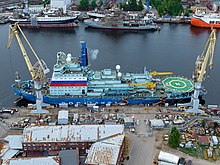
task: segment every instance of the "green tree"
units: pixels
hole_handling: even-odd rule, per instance
[[[92,0],[91,3],[92,8],[95,9],[97,7],[96,0]]]
[[[78,10],[87,11],[89,6],[89,0],[80,0],[80,3],[78,7]]]
[[[136,10],[137,8],[137,1],[135,0],[129,0],[128,3],[129,7],[130,5],[130,10]]]
[[[122,3],[119,5],[122,10],[123,7],[123,10],[128,11],[139,11],[143,10],[144,6],[143,8],[143,4],[142,0],[138,0],[138,3],[137,0],[128,0],[128,2],[126,3]]]
[[[172,127],[172,128],[171,132],[169,136],[168,145],[172,148],[177,148],[180,143],[180,132],[179,131],[176,127]]]
[[[186,9],[184,11],[184,16],[189,16],[189,11],[190,10]]]
[[[140,0],[138,1],[137,10],[140,11],[144,9],[142,0]]]
[[[104,4],[103,1],[104,0],[99,0],[98,5],[100,7]]]
[[[160,16],[166,15],[175,16],[181,15],[182,11],[183,13],[183,8],[181,4],[181,0],[164,0],[162,1],[158,0],[154,0],[154,4],[156,4],[156,8]]]

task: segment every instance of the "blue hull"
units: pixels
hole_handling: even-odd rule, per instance
[[[46,103],[54,105],[58,105],[61,103],[66,103],[70,105],[80,104],[84,105],[93,104],[99,105],[114,104],[121,103],[123,99],[124,98],[118,97],[75,97],[59,97],[43,96],[43,102]],[[152,104],[156,103],[160,101],[160,98],[158,97],[148,97],[144,98],[129,98],[125,99],[129,102],[126,104],[130,105],[147,104]],[[33,94],[29,94],[21,91],[13,87],[12,87],[17,96],[23,97],[25,99],[34,102],[36,101],[36,98]],[[191,98],[189,97],[178,97],[180,98],[166,99],[166,103],[175,103],[187,101]]]

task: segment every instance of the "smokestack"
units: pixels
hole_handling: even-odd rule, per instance
[[[85,41],[81,41],[81,66],[86,67],[88,64],[88,58],[87,51],[86,42]]]

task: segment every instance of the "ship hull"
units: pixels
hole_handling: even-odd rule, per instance
[[[50,96],[45,96],[47,95],[43,96],[43,102],[49,104],[54,105],[58,105],[62,103],[66,103],[70,106],[78,104],[85,105],[93,104],[96,105],[104,105],[111,104],[109,105],[116,104],[121,103],[121,104],[125,103],[123,102],[124,98],[122,97],[85,97],[87,96],[81,97],[73,97],[75,96],[68,97],[64,97],[58,96],[60,97]],[[156,96],[151,96],[153,97],[140,97],[130,98],[126,98],[126,104],[129,105],[148,104],[152,104],[157,103],[161,101],[161,98]],[[18,89],[12,86],[13,89],[16,95],[25,99],[29,101],[34,102],[36,101],[36,99],[35,95],[27,93],[28,92],[22,92]],[[166,103],[173,104],[181,102],[187,102],[189,101],[191,97],[179,97],[177,98],[170,98],[166,99]]]
[[[73,21],[75,21],[77,17],[65,18],[60,17],[50,18],[46,18],[42,17],[42,18],[37,19],[33,21],[32,21],[29,19],[10,19],[10,23],[13,24],[17,22],[21,27],[38,28],[42,28],[53,27],[57,28],[74,27],[79,26]]]
[[[60,24],[53,24],[49,23],[51,24],[39,24],[35,25],[27,24],[19,24],[20,27],[31,28],[68,28],[77,27],[79,26],[75,23]]]

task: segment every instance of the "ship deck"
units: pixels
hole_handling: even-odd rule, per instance
[[[194,89],[194,85],[192,81],[186,78],[178,77],[168,77],[164,79],[163,78],[162,82],[165,88],[172,91],[186,92],[190,92]]]

